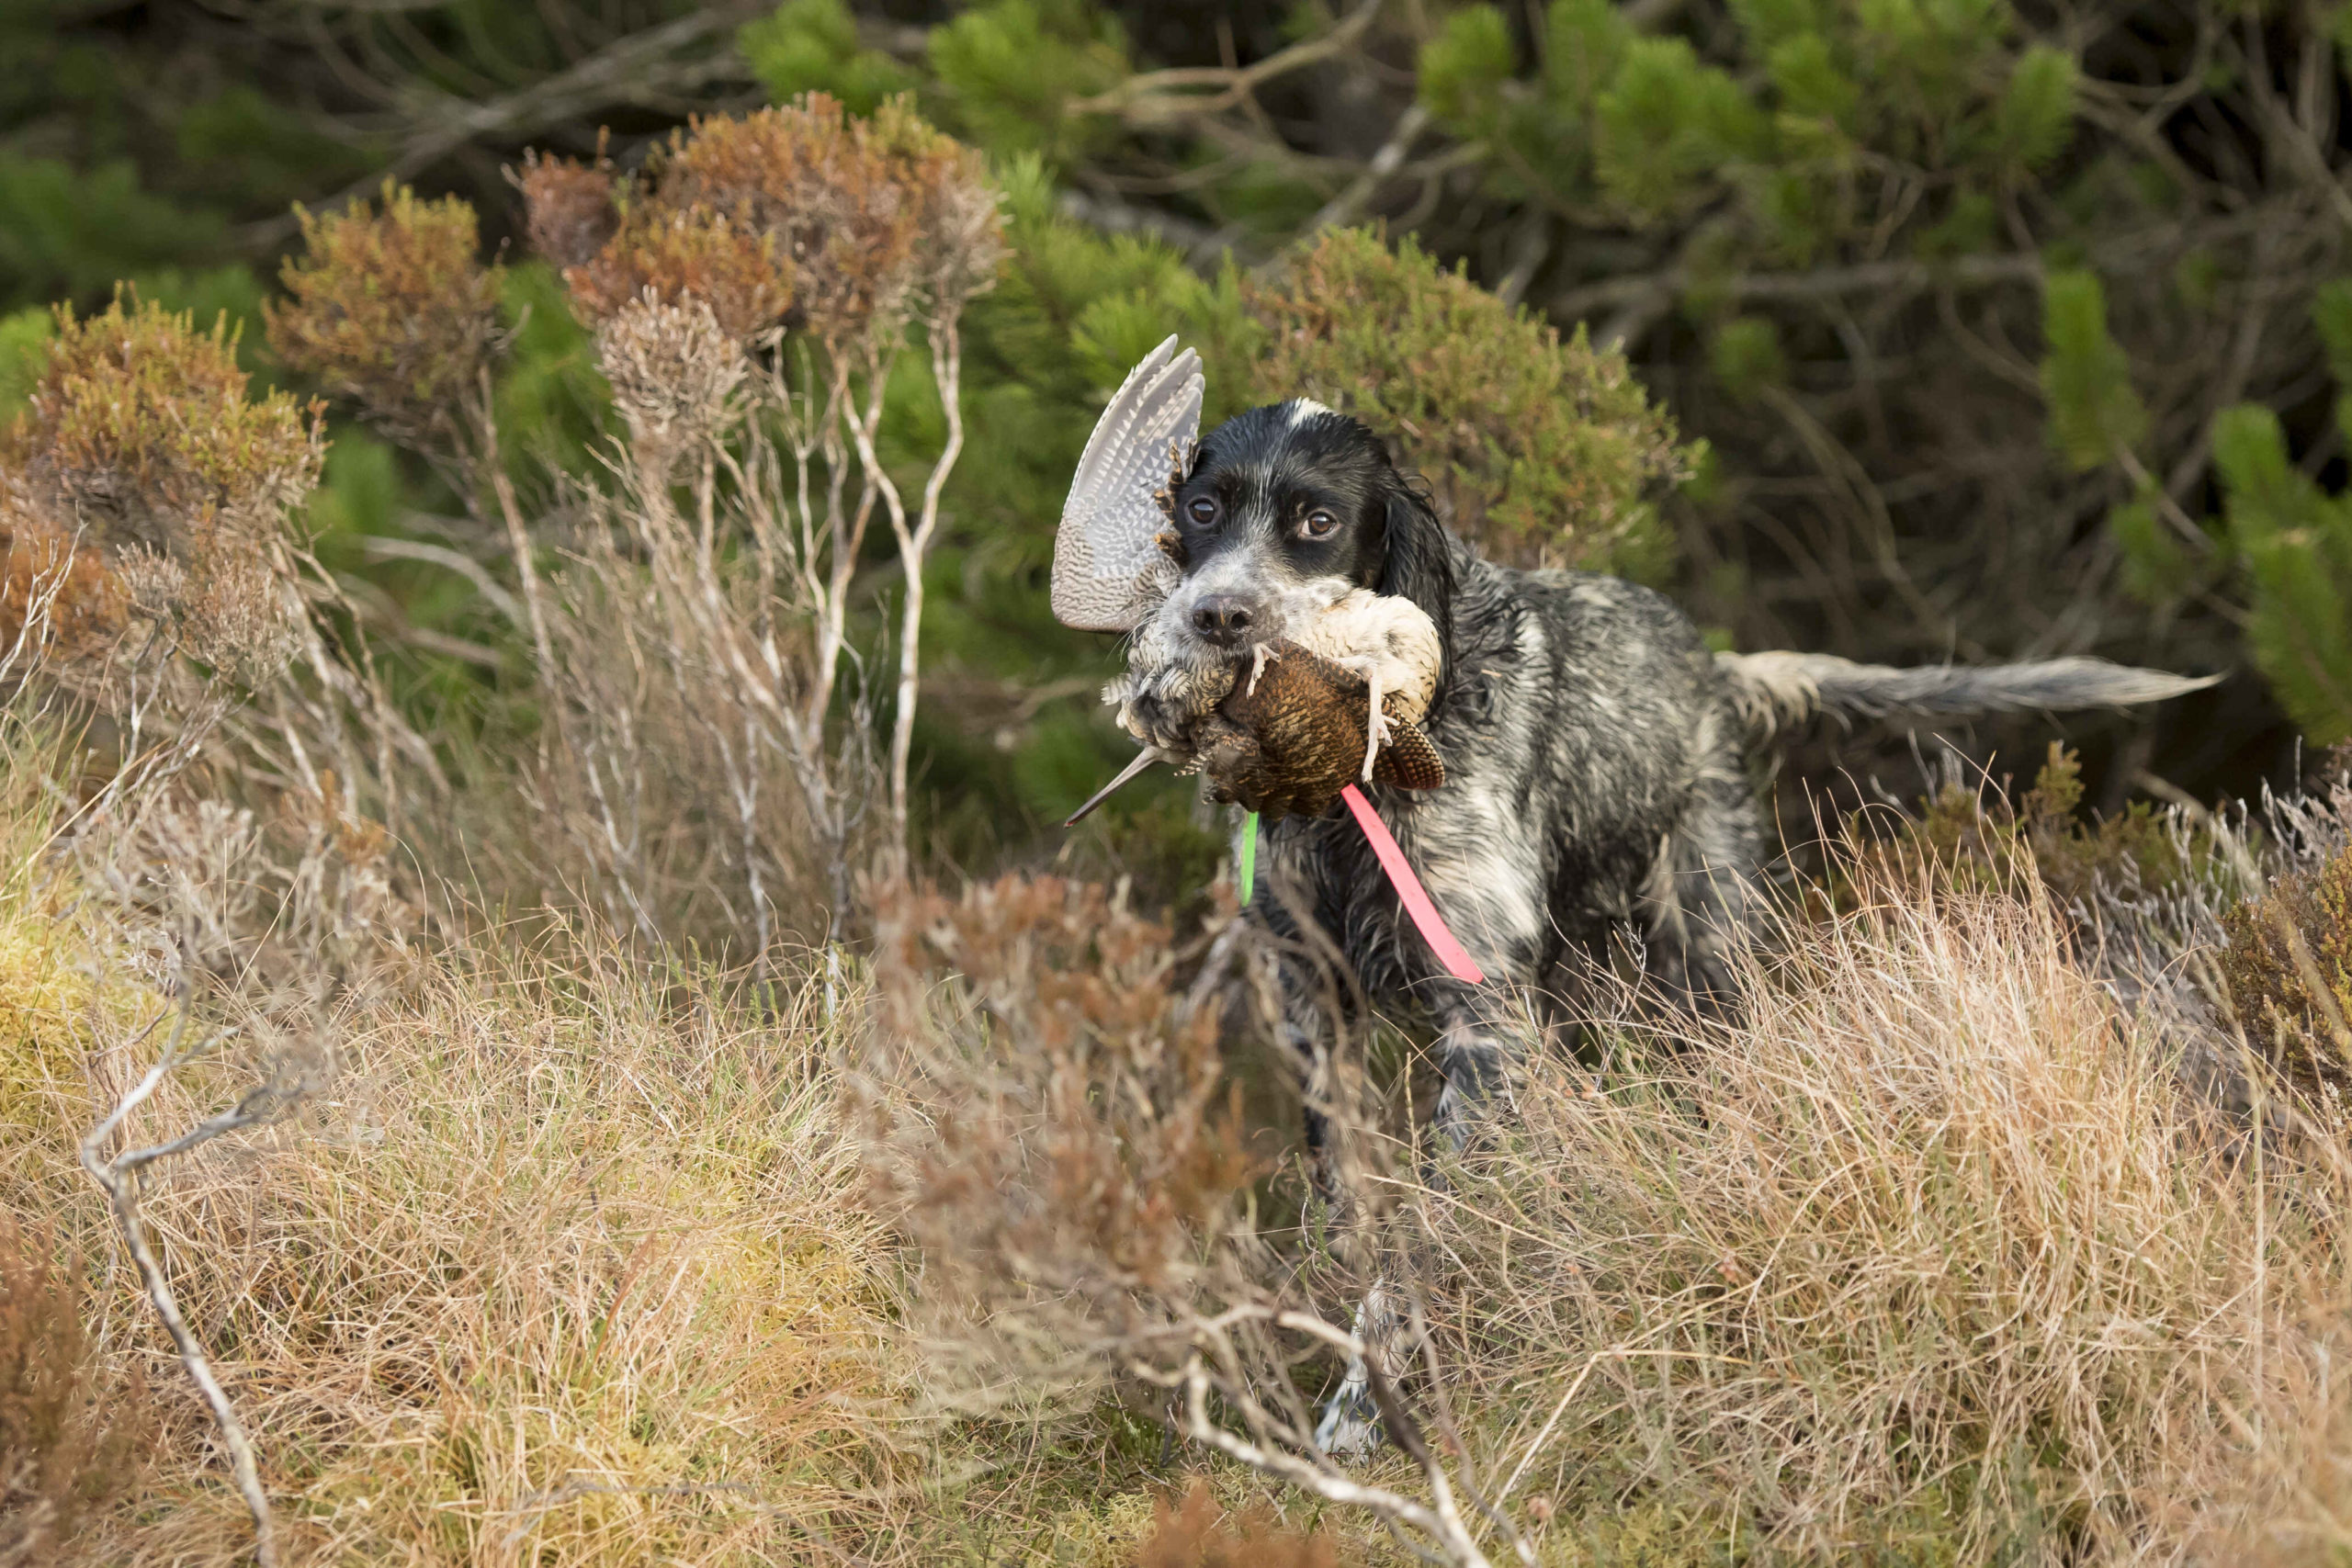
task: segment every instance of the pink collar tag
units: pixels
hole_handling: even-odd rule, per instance
[[[1355,784],[1348,784],[1340,793],[1416,926],[1453,977],[1470,984],[1483,984],[1486,976],[1451,932],[1391,834]]]

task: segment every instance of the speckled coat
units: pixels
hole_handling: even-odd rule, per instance
[[[1447,921],[1489,978],[1476,987],[1446,976],[1344,809],[1268,823],[1262,835],[1261,912],[1283,951],[1284,1033],[1314,1081],[1335,1032],[1323,1007],[1356,996],[1376,1010],[1419,1003],[1436,1019],[1446,1087],[1438,1113],[1447,1127],[1497,1086],[1546,998],[1572,998],[1580,969],[1628,937],[1662,990],[1710,1007],[1729,1001],[1736,972],[1728,956],[1751,923],[1763,859],[1760,819],[1747,760],[1773,733],[1818,713],[1940,715],[2117,705],[2162,700],[2210,683],[2079,657],[1982,669],[1894,669],[1801,653],[1709,654],[1688,618],[1659,594],[1614,578],[1564,571],[1521,572],[1484,561],[1442,526],[1419,482],[1393,466],[1385,444],[1359,422],[1303,399],[1240,413],[1207,435],[1163,497],[1170,532],[1160,541],[1181,573],[1132,637],[1129,673],[1105,693],[1138,736],[1180,756],[1250,650],[1351,588],[1409,598],[1430,615],[1443,646],[1442,672],[1423,725],[1445,761],[1446,782],[1426,794],[1374,785],[1370,795]],[[1343,964],[1347,984],[1325,985],[1314,953]]]
[[[1271,824],[1262,836],[1260,862],[1270,888],[1295,887],[1314,921],[1333,938],[1374,1005],[1418,1002],[1435,1018],[1448,1089],[1439,1116],[1449,1121],[1464,1095],[1491,1090],[1519,1034],[1519,1009],[1571,993],[1578,964],[1604,956],[1611,941],[1637,935],[1650,972],[1670,987],[1706,1000],[1729,995],[1725,947],[1744,931],[1761,853],[1758,816],[1745,761],[1747,731],[1724,677],[1688,619],[1659,595],[1622,580],[1566,571],[1520,572],[1479,560],[1455,543],[1452,656],[1443,701],[1427,728],[1448,766],[1445,784],[1428,793],[1376,787],[1368,792],[1447,921],[1488,977],[1478,988],[1449,977],[1408,919],[1362,835],[1343,812]],[[1306,986],[1293,986],[1294,1029],[1323,1031]],[[1275,931],[1293,937],[1296,919],[1279,896],[1261,903]]]

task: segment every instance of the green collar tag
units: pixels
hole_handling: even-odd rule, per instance
[[[1238,852],[1238,876],[1240,904],[1245,907],[1250,903],[1252,896],[1259,821],[1259,814],[1253,811],[1245,814]]]

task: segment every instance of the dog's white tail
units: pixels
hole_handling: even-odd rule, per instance
[[[1770,651],[1749,654],[1717,654],[1715,662],[1728,682],[1736,707],[1754,739],[1760,742],[1824,713],[1848,717],[1874,718],[1903,715],[1928,717],[2021,711],[2060,711],[2127,706],[2164,700],[2214,685],[2222,676],[2186,677],[2082,657],[1974,668],[1942,666],[1906,668],[1861,664],[1831,655]]]

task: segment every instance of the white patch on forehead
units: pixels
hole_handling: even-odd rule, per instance
[[[1309,399],[1298,399],[1291,400],[1290,411],[1287,422],[1288,427],[1295,430],[1318,415],[1332,415],[1334,411],[1316,400]]]

